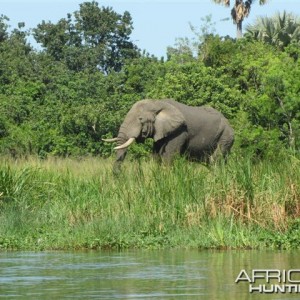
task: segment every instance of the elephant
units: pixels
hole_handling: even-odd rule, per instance
[[[172,99],[163,99],[159,100],[145,99],[135,103],[127,114],[119,129],[118,137],[110,139],[102,139],[106,142],[117,142],[117,146],[114,148],[117,152],[114,166],[114,170],[118,170],[126,155],[128,147],[135,141],[142,144],[146,138],[153,138],[153,154],[168,162],[177,154],[181,155],[185,154],[190,159],[209,163],[215,160],[220,154],[226,159],[234,141],[234,131],[227,120],[222,113],[213,108],[204,106],[195,107],[186,105],[178,102]]]

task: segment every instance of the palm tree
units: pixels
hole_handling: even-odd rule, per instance
[[[251,5],[257,0],[235,0],[235,2],[234,6],[231,11],[231,16],[233,20],[234,24],[236,24],[237,28],[237,38],[241,38],[243,36],[242,29],[242,24],[245,17],[248,17],[251,9]],[[230,0],[211,0],[214,2],[218,4],[223,4],[228,7],[230,6]],[[261,5],[265,4],[268,0],[259,0],[259,4]]]
[[[271,44],[282,50],[291,43],[295,42],[300,44],[300,18],[291,13],[284,11],[282,14],[278,13],[272,17],[258,17],[253,25],[250,25],[246,28],[247,32],[247,36],[251,36],[255,39]]]

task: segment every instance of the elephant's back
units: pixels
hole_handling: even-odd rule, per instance
[[[185,104],[178,102],[172,99],[167,99],[163,101],[165,101],[179,109],[183,114],[189,117],[193,115],[194,116],[202,117],[206,115],[208,115],[213,118],[218,118],[223,116],[222,113],[211,107],[207,106],[189,106]]]
[[[225,118],[222,113],[211,107],[205,106],[193,107],[195,106],[190,106],[183,104],[171,99],[168,99],[167,102],[179,109],[185,118],[187,124],[192,130],[194,126],[197,129],[209,126],[209,127],[214,124],[213,128],[219,122],[220,122],[222,118]]]

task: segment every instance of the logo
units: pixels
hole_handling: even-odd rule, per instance
[[[283,270],[275,269],[254,269],[250,272],[248,272],[243,268],[238,275],[235,281],[236,284],[245,283],[249,283],[249,293],[259,293],[263,294],[282,293],[300,293],[300,269]]]

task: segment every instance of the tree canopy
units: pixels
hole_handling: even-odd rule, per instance
[[[99,7],[97,1],[80,3],[80,9],[72,14],[68,14],[66,18],[62,18],[55,24],[43,21],[33,31],[34,37],[55,60],[59,61],[63,60],[70,69],[78,71],[87,68],[97,68],[106,73],[112,71],[120,71],[125,60],[129,58],[135,58],[138,54],[138,49],[130,40],[130,35],[133,29],[131,16],[126,10],[123,15],[117,13],[109,7]]]
[[[99,7],[96,2],[87,2],[80,5],[80,9],[55,23],[42,21],[32,32],[24,30],[23,24],[10,31],[7,24],[8,18],[3,15],[0,19],[0,150],[2,155],[20,156],[33,154],[43,157],[50,155],[68,156],[96,155],[107,156],[113,153],[111,146],[101,142],[101,137],[110,137],[116,134],[119,126],[126,113],[135,102],[144,98],[173,98],[189,105],[210,105],[220,110],[232,123],[236,133],[236,141],[233,151],[240,152],[247,151],[258,157],[271,157],[290,149],[299,152],[300,142],[300,87],[299,80],[300,76],[299,47],[294,47],[295,42],[299,43],[298,36],[283,48],[263,40],[249,37],[237,40],[227,37],[221,37],[206,29],[191,42],[183,40],[168,51],[168,59],[164,61],[139,50],[131,40],[130,35],[133,29],[133,22],[129,12],[119,14],[106,7]],[[42,50],[36,50],[27,42],[30,34],[43,46]],[[136,155],[145,155],[147,148],[135,146],[133,150]]]

